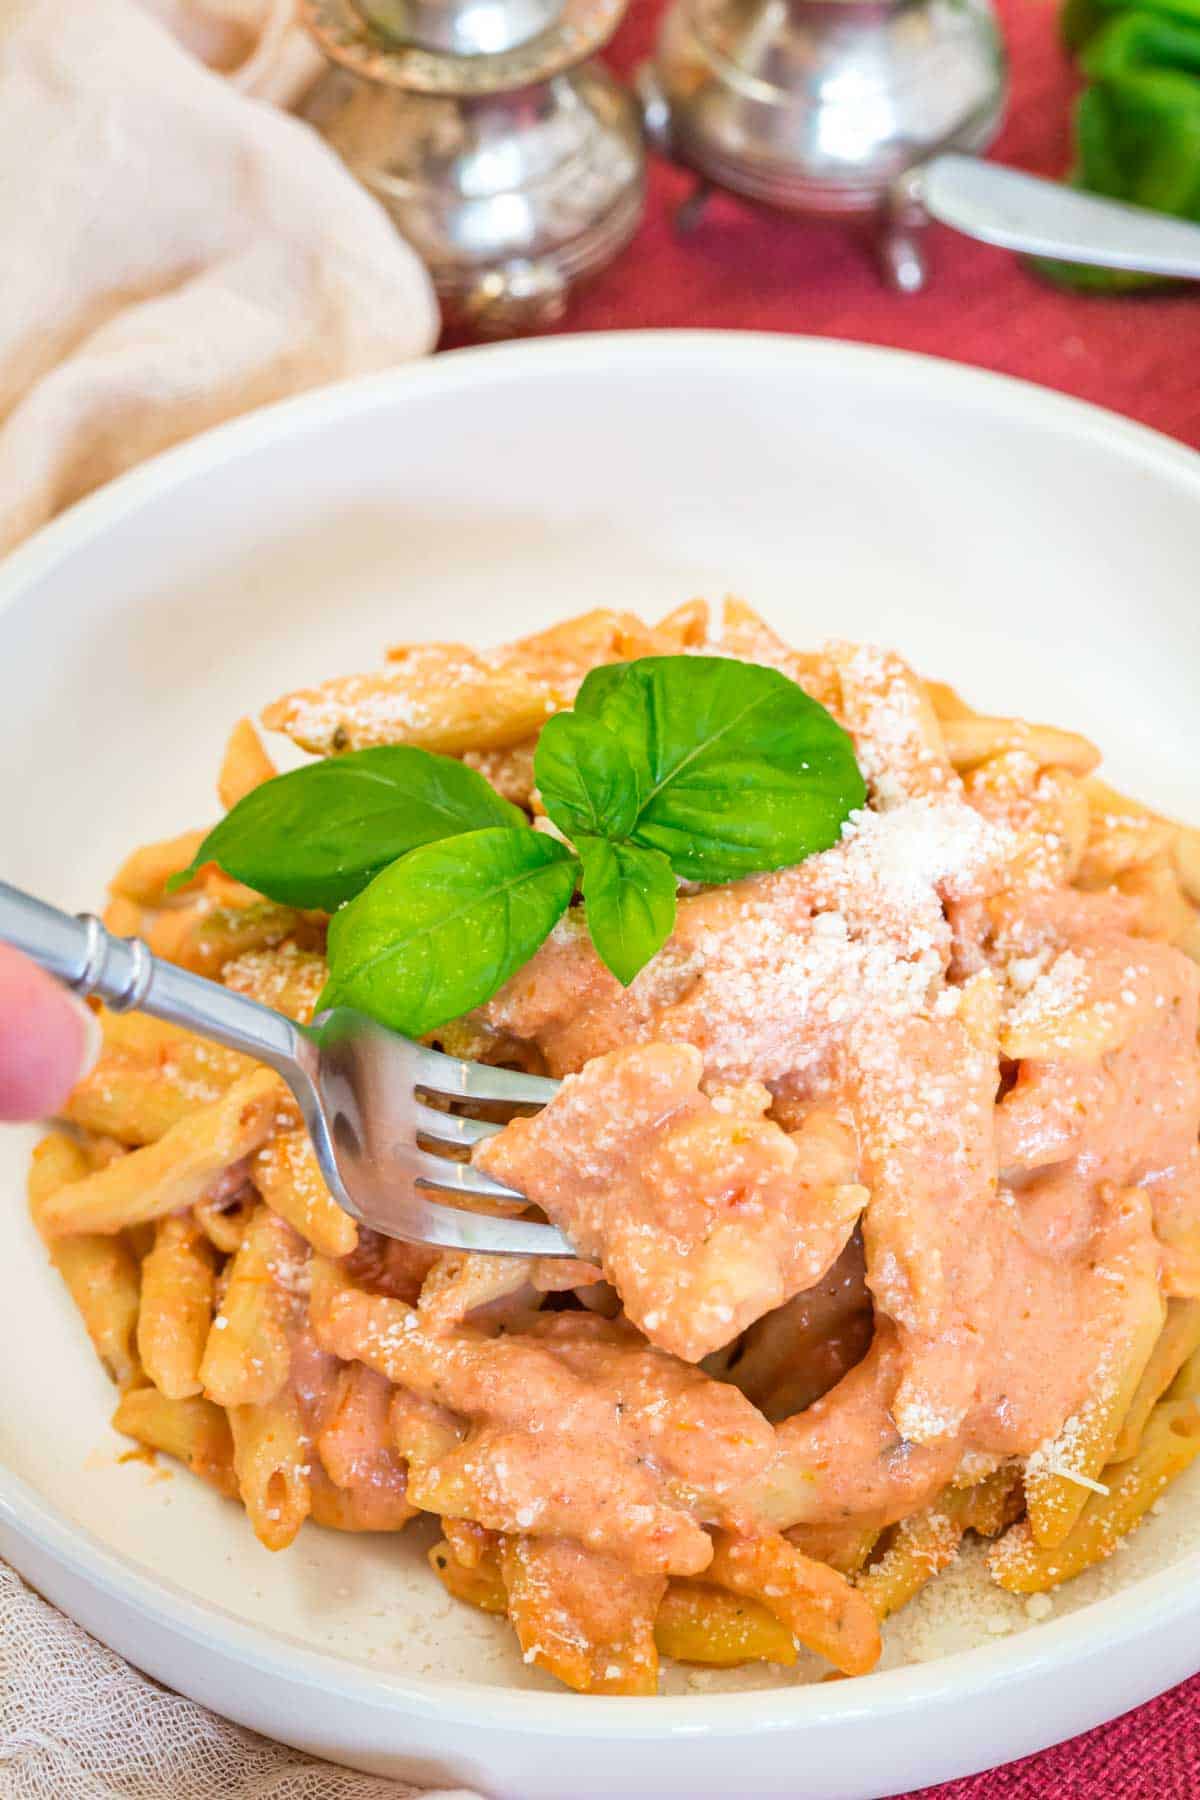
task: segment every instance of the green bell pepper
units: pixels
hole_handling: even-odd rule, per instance
[[[1200,222],[1200,0],[1142,0],[1134,7],[1122,6],[1118,0],[1067,0],[1061,24],[1069,45],[1080,52],[1080,66],[1089,83],[1077,102],[1074,119],[1075,156],[1070,181],[1081,189]],[[1162,278],[1035,258],[1037,271],[1063,286],[1094,291],[1128,291],[1164,286]]]

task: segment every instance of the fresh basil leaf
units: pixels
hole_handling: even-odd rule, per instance
[[[284,904],[332,911],[359,892],[384,868],[419,845],[488,827],[525,825],[525,814],[498,794],[481,775],[455,759],[409,746],[382,746],[316,762],[267,781],[246,795],[205,838],[191,868],[173,879],[176,887],[210,861],[260,893]]]
[[[624,839],[637,821],[639,796],[637,776],[633,764],[620,739],[598,720],[570,712],[553,716],[542,729],[535,752],[534,777],[546,811],[555,824],[572,839],[584,834]]]
[[[577,715],[601,718],[610,699],[625,686],[628,680],[628,672],[634,663],[622,663],[601,664],[588,672],[576,693],[573,709]]]
[[[716,883],[793,864],[836,842],[848,813],[865,803],[866,791],[850,738],[827,711],[780,671],[731,659],[676,656],[606,666],[587,675],[576,698],[576,712],[603,725],[624,745],[638,775],[641,802],[631,841],[665,853],[677,875]]]
[[[549,835],[527,829],[490,828],[418,847],[385,870],[331,920],[327,949],[330,977],[318,1009],[339,1005],[354,1007],[415,1038],[485,1002],[532,956],[568,906],[576,884],[577,863],[565,846]]]
[[[600,958],[625,987],[662,946],[673,929],[676,912],[676,879],[667,858],[658,851],[625,844],[614,844],[602,838],[581,836],[575,841],[583,869],[583,893],[590,936]]]

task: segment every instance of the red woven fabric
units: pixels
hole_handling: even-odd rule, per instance
[[[1200,1675],[1110,1725],[1095,1730],[1051,1750],[984,1774],[921,1791],[921,1800],[1195,1800],[1200,1793]]]
[[[797,222],[721,195],[712,197],[700,226],[684,239],[673,232],[671,214],[693,185],[687,174],[653,158],[646,218],[631,249],[575,300],[563,331],[672,327],[751,329],[834,336],[912,349],[1000,371],[1086,398],[1200,447],[1200,288],[1170,295],[1117,298],[1063,294],[1037,281],[1011,256],[946,232],[936,233],[934,275],[924,294],[902,299],[883,288],[865,242],[847,227]],[[989,1773],[923,1791],[922,1800],[1200,1800],[1200,1676],[1135,1712],[1058,1748]],[[1009,119],[993,153],[1008,164],[1057,177],[1067,168],[1074,75],[1056,40],[1054,0],[1000,0],[1013,64]],[[661,9],[660,0],[632,0],[630,13],[610,52],[611,65],[625,75],[650,51]]]
[[[862,238],[842,225],[801,223],[722,195],[714,196],[699,227],[684,240],[672,230],[671,212],[692,187],[691,177],[654,159],[646,218],[632,248],[578,296],[564,329],[571,331],[683,326],[752,329],[835,336],[909,348],[1010,373],[1100,403],[1200,447],[1200,384],[1196,373],[1200,336],[1200,292],[1110,299],[1063,294],[1040,283],[1010,255],[939,230],[934,240],[934,275],[923,295],[904,299],[884,290]],[[994,150],[999,160],[1059,177],[1067,166],[1072,70],[1056,42],[1054,0],[1001,0],[1012,61],[1012,99],[1008,122]],[[631,0],[630,12],[609,54],[618,73],[628,73],[651,48],[661,8],[660,0]]]

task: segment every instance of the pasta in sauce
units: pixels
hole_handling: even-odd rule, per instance
[[[538,729],[600,664],[697,650],[769,664],[798,682],[850,731],[870,795],[833,848],[776,873],[681,891],[672,936],[627,988],[604,968],[574,908],[491,1002],[433,1036],[448,1050],[564,1077],[547,1108],[475,1147],[476,1164],[525,1193],[572,1237],[579,1263],[461,1256],[385,1241],[353,1225],[326,1191],[285,1089],[268,1071],[145,1018],[104,1015],[105,1053],[36,1155],[29,1188],[34,1219],[122,1396],[114,1423],[243,1502],[263,1543],[282,1549],[308,1519],[335,1529],[396,1531],[421,1510],[443,1521],[433,1570],[460,1599],[508,1616],[526,1655],[581,1691],[653,1693],[660,1653],[700,1662],[793,1661],[797,1642],[853,1675],[878,1659],[881,1622],[954,1557],[966,1532],[992,1539],[991,1574],[1014,1592],[1039,1592],[1110,1552],[1200,1449],[1200,838],[1105,787],[1087,740],[1059,729],[984,717],[889,653],[839,642],[801,655],[737,601],[716,622],[698,602],[649,627],[630,614],[596,613],[492,653],[434,645],[396,651],[385,673],[337,679],[275,702],[263,718],[315,752],[406,742],[460,755],[538,822],[531,756]],[[209,865],[169,895],[200,841],[195,833],[134,853],[114,880],[108,922],[178,961],[306,1020],[324,981],[324,919],[264,900]],[[228,806],[274,773],[254,727],[238,723],[219,780]]]

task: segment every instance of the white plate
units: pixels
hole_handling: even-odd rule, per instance
[[[678,333],[585,338],[460,354],[274,407],[161,458],[72,511],[0,571],[3,869],[13,879],[73,908],[93,903],[125,847],[211,817],[214,772],[228,724],[295,683],[372,664],[386,642],[423,635],[491,641],[596,605],[658,613],[698,592],[741,591],[800,643],[833,633],[891,642],[984,705],[1078,726],[1105,744],[1113,773],[1167,808],[1189,811],[1195,756],[1195,571],[1200,550],[1200,459],[1147,432],[1048,393],[934,361],[824,342]],[[890,1668],[861,1681],[804,1686],[775,1675],[672,1677],[659,1701],[578,1698],[522,1668],[505,1627],[445,1599],[411,1539],[350,1540],[310,1528],[279,1558],[260,1550],[237,1512],[188,1479],[123,1464],[105,1422],[112,1396],[26,1223],[20,1197],[29,1133],[10,1132],[0,1150],[0,1256],[7,1271],[0,1337],[0,1550],[53,1600],[154,1675],[257,1729],[371,1770],[473,1783],[506,1800],[605,1800],[614,1793],[845,1800],[915,1787],[1029,1752],[1135,1705],[1200,1665],[1200,1487],[1183,1488],[1107,1568],[1086,1578],[1043,1624],[960,1568],[891,1635]]]

